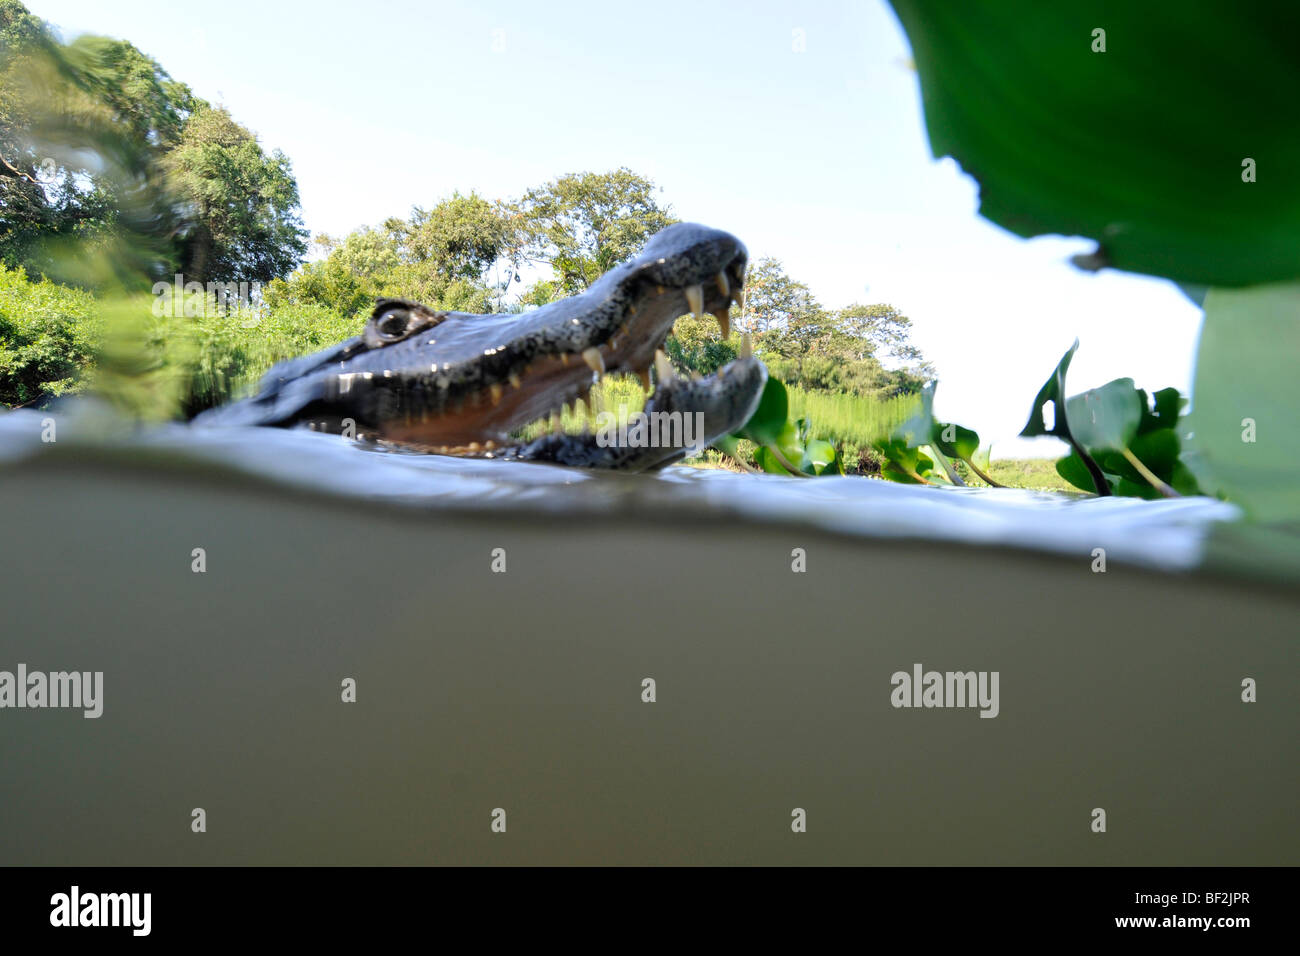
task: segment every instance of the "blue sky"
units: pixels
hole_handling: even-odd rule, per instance
[[[998,455],[1057,454],[1058,442],[1015,440],[1036,391],[1076,335],[1083,341],[1069,373],[1072,393],[1126,375],[1149,389],[1189,386],[1200,313],[1168,282],[1118,273],[1085,274],[1067,264],[1071,253],[1092,248],[1085,239],[1054,237],[1024,241],[977,217],[977,186],[951,161],[931,158],[905,34],[884,2],[680,2],[627,5],[572,0],[459,2],[254,0],[178,4],[170,0],[26,0],[30,9],[69,36],[88,31],[127,38],[206,99],[222,103],[268,147],[282,149],[293,161],[307,227],[335,235],[434,203],[456,189],[504,199],[564,173],[628,166],[655,181],[677,216],[730,230],[745,240],[752,258],[774,255],[828,307],[858,302],[891,302],[912,318],[917,342],[940,371],[936,413],[977,429]]]

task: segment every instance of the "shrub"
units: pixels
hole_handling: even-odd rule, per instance
[[[58,285],[47,280],[30,281],[22,270],[7,269],[0,265],[0,404],[10,407],[28,405],[43,407],[54,397],[84,389],[86,371],[93,366],[99,346],[100,325],[97,321],[92,297],[87,293]]]

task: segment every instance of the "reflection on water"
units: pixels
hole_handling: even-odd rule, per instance
[[[657,520],[708,517],[809,526],[844,534],[1021,547],[1089,557],[1095,548],[1105,548],[1108,560],[1171,570],[1194,568],[1200,561],[1204,537],[1212,523],[1239,518],[1236,507],[1207,498],[1148,501],[1017,490],[960,489],[907,486],[856,477],[807,480],[678,467],[647,475],[610,474],[528,463],[464,459],[394,452],[312,432],[259,428],[194,428],[179,424],[136,428],[86,406],[65,417],[25,410],[0,415],[0,467],[41,454],[71,460],[89,456],[146,464],[185,480],[195,467],[227,469],[275,485],[406,508],[586,515],[653,515]],[[50,443],[41,436],[52,421],[56,440]]]

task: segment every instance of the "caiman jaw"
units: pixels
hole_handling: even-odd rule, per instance
[[[595,337],[583,349],[540,355],[507,375],[505,383],[495,382],[462,398],[458,409],[454,405],[438,415],[429,414],[387,422],[378,434],[382,439],[446,447],[500,441],[508,430],[561,411],[577,400],[586,399],[594,385],[606,374],[630,373],[638,376],[648,392],[656,353],[662,349],[676,319],[683,315],[711,313],[716,317],[725,336],[729,334],[729,310],[735,296],[741,295],[743,275],[716,273],[711,296],[707,294],[703,283],[680,288],[658,287],[652,297],[627,306],[626,319],[604,338]]]
[[[413,302],[386,299],[378,304],[361,336],[315,354],[281,362],[264,377],[257,396],[200,414],[195,424],[300,426],[456,453],[475,453],[506,442],[510,431],[553,414],[587,395],[601,375],[631,372],[649,386],[651,367],[678,317],[688,313],[715,315],[725,336],[730,333],[729,308],[741,303],[747,253],[742,243],[729,233],[683,222],[654,235],[636,258],[607,272],[584,293],[527,312],[485,315],[437,311]],[[741,382],[724,387],[727,399]]]
[[[377,424],[375,437],[391,441],[421,444],[450,452],[502,442],[509,430],[551,415],[588,396],[593,385],[605,374],[628,373],[637,375],[648,389],[656,351],[662,349],[676,319],[685,314],[713,314],[726,337],[730,332],[730,306],[742,302],[745,256],[742,246],[722,267],[697,281],[682,285],[668,284],[681,274],[654,275],[654,268],[643,268],[614,285],[601,307],[581,319],[574,317],[556,329],[545,327],[536,336],[526,334],[500,347],[503,354],[514,354],[517,360],[493,371],[492,349],[485,350],[482,360],[487,383],[472,380],[460,387],[450,382],[443,387],[438,377],[449,369],[431,362],[428,377],[442,393],[417,389],[407,408]],[[573,303],[602,292],[597,285],[587,294],[524,314],[536,322],[553,308],[564,323],[564,311],[573,311]],[[433,327],[428,337],[436,343],[445,324]]]

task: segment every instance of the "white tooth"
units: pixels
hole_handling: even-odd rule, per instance
[[[718,290],[725,299],[729,298],[730,288],[729,281],[724,272],[720,272],[715,275],[715,280]]]
[[[703,289],[701,284],[697,284],[686,287],[684,291],[689,309],[692,315],[698,315],[703,313]]]
[[[729,339],[730,333],[729,311],[727,307],[726,306],[714,313],[719,323],[723,340]]]
[[[739,353],[739,358],[747,358],[753,356],[753,346],[751,337],[749,332],[743,332]]]
[[[665,353],[661,350],[656,350],[655,355],[655,367],[658,380],[661,385],[673,381],[674,377],[674,372],[671,364]]]
[[[598,375],[603,375],[605,372],[605,365],[599,349],[595,347],[589,347],[582,352],[582,356],[587,365]]]

